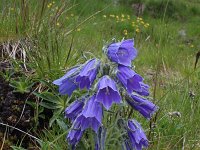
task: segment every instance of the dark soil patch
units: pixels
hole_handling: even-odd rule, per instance
[[[38,149],[36,140],[32,138],[17,130],[13,128],[14,127],[25,132],[37,137],[37,133],[41,133],[43,129],[48,127],[49,120],[52,116],[52,111],[45,108],[42,114],[45,116],[45,119],[39,118],[36,123],[34,116],[35,112],[35,108],[26,102],[36,103],[37,99],[32,93],[39,83],[35,83],[29,91],[31,92],[21,94],[23,93],[16,92],[14,88],[9,85],[9,81],[6,80],[3,75],[7,72],[11,73],[11,79],[14,80],[18,78],[26,77],[31,75],[35,72],[30,68],[24,64],[20,64],[25,58],[28,64],[28,58],[24,57],[23,50],[22,46],[19,41],[18,43],[13,42],[1,44],[0,45],[0,102],[0,150],[3,144],[3,149],[7,150],[12,149],[10,146],[15,145],[19,145],[25,149],[34,150]],[[15,62],[19,60],[19,67],[22,70],[16,72],[12,64],[9,60],[12,60],[15,59]],[[15,48],[16,50],[16,54],[10,57],[10,56]],[[6,124],[12,126],[12,127],[6,127]],[[26,44],[27,42],[21,41]]]
[[[14,127],[22,130],[31,134],[30,132],[34,125],[34,119],[33,121],[34,112],[33,108],[25,103],[28,100],[33,100],[34,102],[35,97],[30,97],[30,93],[21,94],[21,93],[16,92],[12,91],[14,90],[13,88],[9,86],[9,82],[7,82],[0,74],[0,123],[7,124]],[[23,141],[22,144],[23,147],[26,148],[30,147],[33,143],[30,138],[31,137],[26,136],[22,133],[12,128],[7,127],[4,125],[0,124],[0,148],[3,143],[3,149],[9,150],[10,145],[14,145]],[[0,65],[0,70],[1,72],[5,72],[10,66],[10,64],[9,63],[1,62]]]
[[[25,104],[26,100],[27,94],[14,93],[12,88],[10,87],[8,82],[6,82],[0,75],[0,92],[1,90],[0,99],[0,122],[6,124],[13,126],[27,132],[31,129],[34,122],[33,121],[33,108]],[[14,130],[11,128],[7,128],[7,133],[9,137],[13,137],[10,139],[12,143],[15,143],[19,142],[23,137],[25,141],[26,140],[30,141],[31,140],[27,137],[24,138],[24,136],[21,132]],[[6,130],[6,127],[1,125],[0,126],[0,131],[3,135]],[[23,143],[24,148],[25,147],[28,147],[29,143],[27,141]]]

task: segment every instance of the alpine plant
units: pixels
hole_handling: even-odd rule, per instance
[[[127,150],[140,150],[143,148],[147,148],[149,143],[144,131],[139,123],[133,118],[124,119],[128,117],[123,115],[134,111],[127,109],[122,109],[122,107],[127,106],[139,113],[148,120],[151,119],[152,115],[158,110],[157,106],[148,100],[147,96],[149,96],[149,86],[144,83],[143,77],[135,72],[132,68],[132,61],[137,57],[137,51],[134,46],[134,42],[131,38],[120,42],[114,42],[103,47],[103,52],[108,56],[101,60],[96,58],[91,59],[83,64],[70,68],[65,75],[52,83],[59,86],[59,93],[62,95],[68,94],[68,98],[72,98],[73,92],[78,89],[83,95],[79,98],[74,94],[75,99],[65,110],[65,118],[70,119],[72,125],[67,137],[67,142],[71,145],[72,149],[76,149],[77,146],[85,132],[92,132],[96,135],[94,146],[95,150],[104,150],[106,146],[105,144],[107,127],[105,124],[105,120],[109,118],[109,113],[118,113],[119,116],[116,121],[122,123],[118,123],[118,130],[124,135],[120,138],[122,149]],[[87,129],[91,127],[91,131]],[[107,115],[104,115],[105,111]],[[114,115],[110,116],[114,118]],[[127,136],[124,136],[125,132]]]

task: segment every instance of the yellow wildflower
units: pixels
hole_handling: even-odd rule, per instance
[[[104,15],[102,16],[105,18],[108,16]]]
[[[141,21],[141,24],[144,24],[144,21]]]
[[[78,33],[80,31],[82,30],[79,28],[77,28]]]
[[[136,32],[139,33],[140,31],[139,27],[138,29],[137,27]]]
[[[190,47],[193,48],[195,46],[191,44]]]
[[[118,23],[119,21],[119,16],[116,16],[116,19]]]
[[[116,15],[112,15],[111,13],[110,17],[114,18],[115,16]]]
[[[72,17],[75,15],[72,13],[71,16]]]
[[[124,17],[123,19],[122,17],[121,22],[125,21]]]
[[[52,5],[52,3],[49,3],[47,6],[49,9]]]
[[[123,29],[123,34],[126,36],[128,33],[129,32],[125,29],[124,31]]]
[[[60,26],[60,23],[58,22],[55,24],[58,26]]]
[[[125,17],[123,13],[121,16],[123,19]]]

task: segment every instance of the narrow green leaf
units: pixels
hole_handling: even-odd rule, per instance
[[[34,92],[33,94],[40,98],[41,98],[49,102],[55,103],[56,104],[60,104],[61,99],[58,97],[49,92],[45,92],[39,93]]]
[[[40,102],[40,105],[48,109],[53,109],[51,110],[61,108],[61,106],[55,105],[51,103],[44,102]]]

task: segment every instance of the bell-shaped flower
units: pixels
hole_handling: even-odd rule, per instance
[[[132,148],[130,149],[138,150],[142,150],[143,147],[148,147],[148,140],[141,126],[137,121],[133,119],[134,120],[128,120],[127,127],[127,132],[130,144]]]
[[[153,114],[157,111],[158,107],[150,101],[137,95],[132,94],[131,97],[128,97],[127,95],[126,99],[127,103],[133,108],[145,117],[145,118],[150,119]]]
[[[78,87],[79,86],[75,83],[75,79],[80,70],[80,67],[78,66],[76,67],[75,67],[71,69],[62,77],[61,78],[54,81],[53,80],[53,84],[58,85],[59,87],[59,93],[62,95],[68,94],[68,96],[72,96],[71,95],[75,89],[76,90]]]
[[[80,100],[77,100],[70,104],[65,110],[65,118],[70,118],[72,122],[73,121],[76,119],[76,118],[81,112],[83,108],[84,104],[84,99]]]
[[[142,82],[140,82],[141,88],[142,88],[140,92],[135,91],[140,95],[145,96],[149,96],[149,87],[150,89],[149,85],[146,84]]]
[[[125,66],[120,65],[118,66],[117,77],[122,84],[126,89],[129,94],[130,94],[134,91],[135,92],[143,92],[147,90],[147,87],[142,83],[143,79],[140,75],[136,73],[130,68]]]
[[[107,49],[107,55],[110,60],[117,63],[122,65],[131,67],[131,61],[136,58],[137,54],[137,50],[134,47],[134,41],[131,39],[127,40],[125,40],[121,42],[115,43],[110,44]]]
[[[80,126],[80,124],[74,124],[69,132],[67,136],[67,141],[68,141],[71,146],[72,144],[72,149],[75,149],[76,144],[79,142],[83,134],[83,131],[81,131]]]
[[[98,88],[97,92],[96,101],[102,103],[104,107],[108,110],[111,107],[112,103],[120,103],[121,99],[120,93],[119,92],[115,83],[109,76],[106,75],[104,76],[99,80],[97,88]]]
[[[84,65],[82,69],[76,78],[76,82],[78,83],[80,89],[84,89],[85,88],[89,89],[93,83],[95,79],[98,72],[98,70],[100,65],[100,61],[97,59],[93,59],[89,60],[87,63],[86,61],[85,67]]]
[[[80,124],[81,130],[83,131],[88,128],[91,127],[97,134],[98,129],[102,124],[101,122],[103,113],[102,111],[102,107],[100,103],[95,101],[96,97],[96,95],[93,95],[87,102],[84,108],[83,109],[83,110],[77,117],[74,122],[76,125],[76,123]]]

